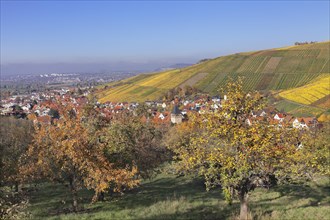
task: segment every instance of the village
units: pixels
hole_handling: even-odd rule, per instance
[[[100,103],[94,100],[93,105],[94,109],[103,117],[109,119],[113,118],[116,114],[124,112],[130,112],[136,115],[137,109],[139,108],[146,112],[141,116],[141,120],[145,122],[150,122],[161,125],[169,125],[178,124],[188,120],[191,112],[202,114],[208,112],[214,112],[219,110],[227,99],[226,95],[222,96],[195,95],[192,99],[191,96],[182,98],[177,97],[171,101],[146,101],[142,103],[134,102],[112,102]],[[0,101],[0,115],[7,116],[14,116],[17,118],[27,118],[31,120],[35,123],[42,123],[51,124],[54,119],[58,119],[60,116],[57,110],[57,105],[59,100],[63,103],[70,103],[79,108],[91,102],[89,89],[85,88],[81,89],[61,89],[44,92],[34,93],[27,95],[15,95]],[[263,120],[267,120],[272,125],[276,125],[280,127],[284,125],[289,125],[293,128],[303,129],[316,128],[321,128],[322,124],[314,117],[296,117],[285,112],[281,112],[274,107],[269,107],[257,112],[251,112],[251,116],[246,119],[246,124],[251,125],[254,121]]]

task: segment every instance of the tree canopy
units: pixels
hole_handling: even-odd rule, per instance
[[[19,171],[19,166],[18,162],[20,158],[26,151],[28,147],[32,140],[34,129],[31,121],[23,119],[17,119],[13,117],[0,117],[0,154],[1,158],[0,163],[0,185],[6,185],[15,184],[16,188],[20,178]]]
[[[23,164],[20,171],[25,175],[25,179],[32,178],[32,179],[45,178],[54,181],[64,182],[68,181],[70,186],[73,197],[73,208],[77,211],[77,190],[84,186],[95,191],[94,201],[97,199],[97,195],[110,189],[118,192],[122,191],[125,187],[130,188],[136,186],[139,182],[135,177],[137,170],[135,165],[122,164],[120,166],[114,161],[110,161],[105,153],[106,144],[100,141],[101,131],[89,128],[88,123],[84,123],[83,113],[72,106],[68,105],[59,105],[59,112],[61,117],[51,125],[41,124],[36,130],[33,142],[30,146],[23,160]]]
[[[191,115],[188,125],[183,124],[179,125],[178,129],[185,130],[184,134],[186,138],[180,138],[176,145],[170,144],[170,148],[174,151],[179,162],[181,170],[197,173],[204,176],[207,189],[220,185],[227,200],[231,203],[232,199],[237,196],[241,203],[240,219],[246,219],[248,212],[248,193],[258,187],[270,187],[279,182],[288,180],[293,176],[297,177],[305,173],[298,164],[302,161],[303,155],[299,150],[297,146],[301,140],[301,132],[284,124],[273,123],[267,120],[253,120],[250,113],[262,110],[265,106],[265,102],[262,96],[257,93],[247,93],[242,90],[242,82],[239,78],[236,82],[229,82],[223,92],[227,95],[227,100],[223,102],[220,110],[212,112],[207,112],[197,115]],[[252,119],[252,123],[247,122]]]

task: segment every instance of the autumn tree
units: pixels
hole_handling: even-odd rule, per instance
[[[181,142],[176,142],[176,144],[169,145],[176,155],[181,169],[190,172],[194,172],[204,176],[207,189],[217,186],[221,186],[226,199],[230,204],[234,196],[238,198],[241,204],[240,213],[240,219],[247,219],[248,213],[248,199],[249,193],[257,187],[270,187],[276,184],[290,179],[290,175],[298,176],[299,169],[293,169],[295,162],[298,162],[297,157],[303,156],[297,153],[297,148],[299,132],[284,125],[272,124],[267,120],[253,120],[252,123],[247,123],[247,119],[251,120],[251,113],[263,109],[265,105],[265,101],[261,95],[257,93],[247,93],[242,90],[242,80],[240,79],[236,82],[232,81],[228,83],[224,91],[228,98],[222,105],[221,109],[215,112],[206,112],[200,115],[190,115],[189,126],[183,124],[178,126],[178,130],[185,125],[187,132],[182,133],[187,135],[185,139],[181,138]]]
[[[33,131],[34,131],[33,127],[32,122],[24,119],[18,119],[11,117],[0,117],[0,158],[0,185],[11,185],[15,186],[15,191],[18,191],[19,179],[19,167],[17,162],[23,154],[27,151],[28,147],[32,140]]]
[[[48,113],[48,115],[52,117],[54,119],[59,119],[60,116],[58,110],[51,108]]]
[[[299,147],[299,151],[296,153],[300,155],[295,158],[301,160],[295,164],[295,168],[297,171],[297,173],[303,173],[308,175],[312,178],[316,175],[324,175],[329,177],[330,173],[330,124],[325,122],[322,128],[312,127],[306,130],[302,130],[301,144]]]
[[[0,188],[0,219],[18,219],[30,217],[26,211],[28,200],[22,191],[19,191],[19,184],[20,180],[18,160],[25,153],[32,139],[33,131],[33,126],[30,121],[23,119],[17,119],[13,117],[0,117]],[[14,193],[12,190],[10,187],[14,187]],[[4,186],[10,186],[8,187],[2,187]]]
[[[145,116],[147,118],[151,117],[151,113],[149,112],[148,111],[149,107],[144,103],[140,103],[134,111],[134,114],[137,116],[142,117],[140,116]],[[129,115],[128,117],[130,117]]]
[[[21,173],[27,179],[33,180],[43,178],[53,181],[69,183],[73,201],[73,207],[74,211],[78,211],[78,202],[77,198],[78,190],[85,186],[88,189],[92,189],[96,192],[93,200],[97,200],[97,195],[108,190],[110,188],[115,191],[121,191],[125,187],[130,188],[136,186],[139,181],[134,177],[137,171],[135,164],[118,166],[115,160],[110,162],[105,153],[106,144],[102,143],[99,137],[102,135],[94,129],[89,129],[84,120],[82,111],[71,105],[63,105],[59,103],[58,107],[60,118],[51,125],[41,124],[36,130],[33,143],[29,147],[28,151],[22,161]]]
[[[151,123],[142,122],[140,116],[133,116],[132,113],[125,112],[112,121],[109,126],[105,128],[104,136],[102,140],[106,145],[105,149],[110,161],[115,161],[119,164],[126,165],[124,164],[136,165],[139,175],[144,178],[149,177],[153,174],[153,172],[160,164],[169,159],[168,151],[161,142],[164,131],[156,127]]]

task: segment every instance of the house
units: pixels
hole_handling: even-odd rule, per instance
[[[184,106],[187,106],[190,102],[187,100],[186,99],[183,103]]]
[[[311,127],[316,127],[318,124],[318,122],[316,118],[308,117],[304,117],[299,119],[297,118],[295,118],[292,123],[292,127],[295,128],[303,129],[307,129]]]
[[[150,107],[150,106],[154,105],[154,102],[152,101],[145,101],[145,104]]]
[[[258,111],[257,114],[256,112],[257,116],[263,117],[267,116],[267,114],[264,110],[260,110],[262,111]]]
[[[245,121],[246,124],[250,126],[252,125],[252,120],[249,118],[248,117]]]
[[[160,113],[158,117],[159,118],[162,120],[166,119],[165,118],[165,115],[162,113]]]
[[[219,105],[215,104],[214,103],[211,107],[215,110],[217,110],[221,107]]]
[[[170,118],[169,114],[170,116],[169,112],[161,112],[163,113],[157,112],[155,116],[154,116],[152,120],[154,124],[155,123],[157,125],[171,124],[170,123]]]
[[[276,115],[275,113],[274,119],[280,121],[278,122],[282,122],[284,120],[285,116],[283,114],[279,113],[277,113]]]
[[[318,123],[316,118],[310,117],[302,117],[300,121],[301,127],[306,128],[312,127],[316,127],[316,126]]]
[[[292,123],[292,127],[295,128],[300,128],[300,123],[298,119],[299,118],[295,118]]]
[[[181,112],[182,115],[186,115],[188,111],[188,109],[184,108]]]
[[[220,101],[221,101],[219,96],[214,96],[213,98],[212,96],[212,101],[215,103],[220,103]]]

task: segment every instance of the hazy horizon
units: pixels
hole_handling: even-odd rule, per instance
[[[163,62],[159,61],[141,62],[110,62],[80,63],[67,63],[63,62],[51,63],[17,63],[1,65],[1,72],[6,75],[15,74],[29,74],[36,73],[34,74],[55,73],[70,73],[75,72],[86,73],[90,72],[91,73],[112,72],[116,71],[139,72],[146,72],[155,71],[156,69],[168,67],[174,64],[179,63],[192,64],[197,61],[192,60],[192,62],[186,62],[183,59],[182,62]]]

